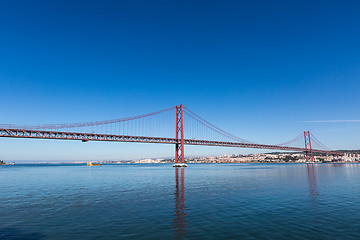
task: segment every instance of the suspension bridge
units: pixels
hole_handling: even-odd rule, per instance
[[[289,141],[274,145],[254,143],[238,137],[228,132],[217,127],[182,105],[166,109],[141,115],[130,117],[103,121],[63,124],[18,125],[10,124],[0,124],[0,137],[39,139],[74,140],[80,140],[84,142],[91,141],[135,142],[148,143],[175,144],[175,166],[186,166],[184,162],[184,145],[194,145],[215,146],[264,149],[305,152],[306,162],[313,162],[313,153],[320,153],[334,155],[342,155],[342,153],[331,150],[322,143],[309,131],[305,131]]]

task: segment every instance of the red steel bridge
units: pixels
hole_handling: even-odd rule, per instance
[[[230,133],[219,128],[209,122],[182,105],[146,114],[125,118],[103,121],[63,124],[20,125],[0,124],[0,137],[23,138],[35,139],[80,140],[84,142],[91,141],[139,142],[146,143],[175,144],[175,163],[184,163],[184,145],[198,145],[249,148],[268,149],[277,150],[305,152],[307,162],[313,162],[313,153],[321,153],[335,155],[342,155],[342,153],[333,151],[320,142],[315,136],[308,131],[305,131],[293,139],[284,143],[274,145],[254,143],[235,136]]]

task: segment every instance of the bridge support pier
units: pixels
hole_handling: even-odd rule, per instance
[[[176,106],[176,135],[175,154],[175,165],[174,163],[173,167],[187,167],[187,166],[184,162],[184,138],[183,119],[183,105],[181,104],[180,106]],[[179,140],[179,136],[180,134],[180,138]]]
[[[174,166],[172,167],[180,168],[187,167],[187,164],[183,163],[176,163],[172,165]]]

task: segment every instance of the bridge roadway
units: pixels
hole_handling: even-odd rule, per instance
[[[138,136],[116,135],[106,134],[86,133],[64,132],[52,131],[34,130],[18,129],[0,128],[0,137],[22,138],[39,139],[46,139],[69,140],[80,140],[84,142],[91,141],[102,141],[125,142],[159,143],[166,144],[180,144],[180,139],[173,138],[153,137]],[[304,148],[302,148],[283,146],[276,145],[256,144],[248,143],[232,142],[214,141],[202,140],[188,139],[184,139],[184,144],[189,145],[217,146],[230,147],[250,148],[267,149],[281,150],[290,151],[298,151],[303,152],[308,151]],[[313,152],[323,153],[337,155],[341,155],[343,154],[338,152],[332,151],[326,151],[322,150],[312,149]]]

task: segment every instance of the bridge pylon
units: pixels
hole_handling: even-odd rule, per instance
[[[312,147],[311,142],[310,131],[304,131],[304,135],[305,147],[306,151],[305,152],[306,162],[309,163],[313,163],[314,161]]]
[[[181,104],[180,106],[176,106],[176,135],[175,154],[175,165],[174,163],[173,167],[184,167],[188,166],[184,163],[184,130],[183,125],[184,127],[183,120],[183,105]]]

